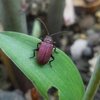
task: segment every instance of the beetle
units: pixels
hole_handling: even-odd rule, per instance
[[[29,58],[33,58],[35,56],[35,51],[38,51],[37,57],[36,57],[37,62],[39,65],[44,65],[48,63],[48,61],[51,67],[52,67],[51,62],[54,61],[54,56],[52,55],[52,51],[54,47],[54,52],[59,53],[56,51],[56,47],[53,45],[54,42],[53,42],[53,39],[52,38],[53,35],[57,34],[62,32],[58,32],[52,35],[50,35],[46,26],[44,23],[41,19],[37,18],[38,20],[40,20],[43,24],[45,26],[45,28],[48,34],[42,41],[43,41],[37,44],[37,48],[33,50],[33,56]],[[50,56],[52,59],[50,60]],[[50,60],[50,61],[49,60]]]

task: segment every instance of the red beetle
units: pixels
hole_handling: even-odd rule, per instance
[[[48,63],[48,60],[51,67],[51,63],[54,59],[53,55],[52,54],[53,46],[54,48],[52,37],[50,36],[46,36],[43,41],[44,42],[42,42],[37,44],[37,48],[35,50],[34,48],[34,53],[33,58],[35,55],[35,51],[38,51],[37,57],[36,58],[39,65],[43,65],[47,63]],[[52,60],[49,61],[49,60],[51,56]],[[56,49],[55,47],[54,52]],[[39,45],[39,44],[40,44],[40,48]]]
[[[38,51],[37,57],[36,58],[39,65],[44,65],[49,62],[50,66],[52,66],[51,63],[54,59],[53,54],[52,56],[52,51],[54,47],[54,50],[57,54],[56,49],[56,48],[53,44],[53,40],[51,36],[55,35],[53,34],[54,35],[49,35],[47,28],[43,22],[41,21],[43,20],[41,20],[38,18],[39,19],[43,24],[45,27],[48,34],[44,39],[43,41],[37,44],[37,48],[35,50],[34,48],[33,55],[31,58],[35,56],[35,51]],[[49,61],[49,60],[51,56],[52,60]],[[54,33],[57,34],[62,32],[56,32],[58,33]]]

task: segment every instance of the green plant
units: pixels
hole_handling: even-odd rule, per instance
[[[59,96],[59,100],[82,100],[84,93],[84,86],[81,78],[78,71],[73,63],[69,57],[61,51],[62,50],[57,49],[58,54],[57,54],[53,52],[54,57],[55,55],[55,59],[52,63],[52,67],[51,68],[49,64],[46,64],[43,66],[38,65],[35,57],[31,59],[29,58],[32,56],[33,52],[32,50],[35,48],[36,48],[37,43],[41,41],[39,39],[15,32],[1,32],[0,35],[0,47],[4,52],[16,65],[31,81],[36,87],[43,97],[47,100],[49,99],[47,93],[48,89],[52,87],[54,87],[58,89]]]
[[[95,94],[100,83],[100,53],[96,64],[95,67],[94,71],[89,82],[88,86],[84,95],[83,100],[92,100]]]

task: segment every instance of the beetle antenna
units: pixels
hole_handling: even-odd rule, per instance
[[[48,35],[49,35],[49,32],[46,25],[45,24],[40,18],[37,18],[44,26],[46,30]]]
[[[65,32],[64,33],[69,32],[67,31],[60,31],[58,32],[57,32],[51,35],[51,36],[61,33]]]

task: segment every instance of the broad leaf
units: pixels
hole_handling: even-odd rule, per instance
[[[50,67],[50,65],[48,63],[43,66],[38,65],[35,57],[31,59],[29,58],[32,56],[33,52],[32,50],[36,48],[38,42],[40,42],[40,40],[36,38],[25,35],[20,33],[21,34],[14,32],[1,32],[0,35],[0,46],[1,48],[4,52],[17,66],[31,81],[36,87],[43,97],[47,100],[48,100],[48,96],[47,93],[48,89],[52,87],[52,86],[58,89],[59,95],[59,100],[82,100],[82,98],[84,94],[84,86],[81,78],[78,71],[73,63],[69,57],[61,51],[62,50],[57,49],[58,54],[57,55],[54,51],[53,54],[55,58],[55,59],[52,63],[52,67]]]

